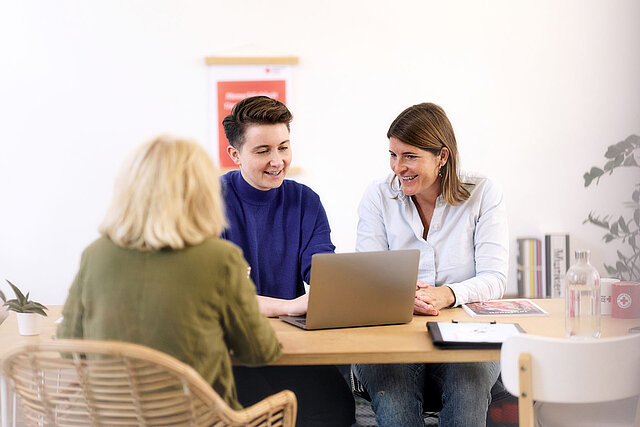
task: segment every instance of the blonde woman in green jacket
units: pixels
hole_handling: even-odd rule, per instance
[[[231,367],[230,350],[244,364],[251,366],[267,364],[282,355],[280,345],[266,318],[259,313],[254,285],[248,277],[248,266],[238,247],[218,238],[225,224],[224,211],[216,171],[206,151],[196,143],[168,136],[161,136],[137,149],[123,166],[116,181],[112,203],[99,230],[102,236],[83,251],[79,270],[69,292],[63,311],[63,321],[56,332],[60,338],[80,338],[134,342],[165,352],[194,367],[232,407],[239,409]]]

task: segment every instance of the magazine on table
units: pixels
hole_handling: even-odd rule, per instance
[[[462,305],[463,309],[472,317],[485,316],[545,316],[549,313],[529,299],[501,299],[482,302],[469,303]]]

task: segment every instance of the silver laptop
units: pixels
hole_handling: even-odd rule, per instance
[[[304,329],[321,329],[407,323],[412,320],[415,293],[419,260],[419,249],[371,252],[315,254],[312,259],[308,308],[306,316],[280,316],[281,320]]]

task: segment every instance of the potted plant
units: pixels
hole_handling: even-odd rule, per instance
[[[25,295],[12,283],[8,280],[6,280],[17,297],[8,301],[4,294],[0,290],[0,296],[8,310],[16,312],[18,323],[18,327],[20,335],[38,335],[40,332],[40,316],[47,316],[46,311],[47,307],[37,302],[29,300],[29,293]]]
[[[630,199],[622,204],[632,214],[628,217],[623,215],[601,217],[591,211],[584,222],[606,229],[603,239],[606,243],[617,241],[625,245],[627,249],[617,250],[617,259],[611,264],[605,264],[606,273],[621,280],[640,281],[640,181],[634,185]],[[611,175],[619,168],[640,168],[640,135],[631,135],[626,139],[608,147],[605,154],[606,162],[602,168],[594,167],[584,174],[584,184],[587,188],[593,183],[598,184],[601,178],[607,174]]]

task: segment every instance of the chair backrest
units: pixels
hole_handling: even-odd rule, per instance
[[[619,337],[587,340],[583,341],[519,334],[508,339],[502,344],[501,357],[502,380],[508,391],[515,395],[519,395],[519,370],[518,359],[521,353],[531,354],[532,389],[533,399],[542,402],[571,403],[584,403],[603,402],[628,398],[640,394],[640,335],[631,335]]]
[[[296,403],[294,393],[264,404],[267,399],[243,411],[233,411],[226,403],[193,368],[162,352],[134,344],[118,342],[83,340],[60,340],[47,343],[25,345],[9,353],[2,362],[2,373],[11,380],[27,421],[34,425],[76,426],[97,425],[189,425],[193,426],[260,425],[294,425]],[[293,400],[293,411],[291,411],[291,396]],[[258,415],[251,408],[260,410]]]

